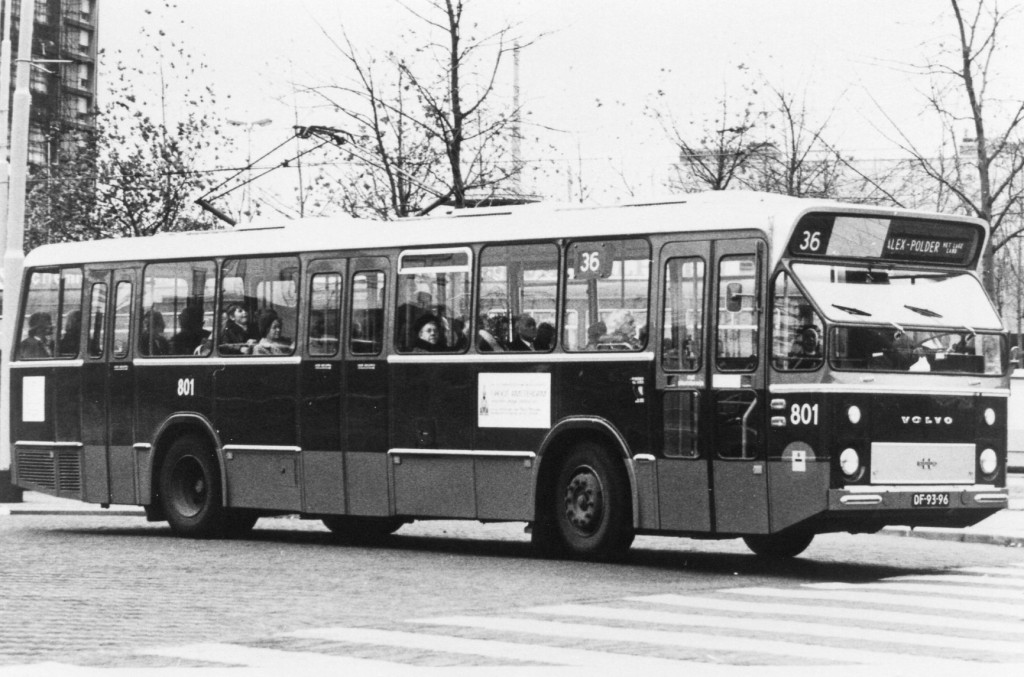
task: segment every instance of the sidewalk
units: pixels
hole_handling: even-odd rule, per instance
[[[1010,509],[1001,511],[977,524],[966,529],[887,527],[881,533],[894,536],[913,537],[1024,548],[1024,475],[1018,474],[1010,476]],[[0,516],[41,515],[144,516],[143,508],[135,506],[115,506],[106,510],[95,504],[88,504],[73,500],[57,498],[33,492],[24,492],[24,503],[10,504],[0,504]]]

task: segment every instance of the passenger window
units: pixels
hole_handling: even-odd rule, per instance
[[[701,368],[702,342],[704,323],[704,290],[705,263],[699,257],[673,258],[666,263],[665,281],[662,356],[663,367],[670,371],[697,371]]]
[[[167,356],[205,356],[211,353],[216,274],[215,263],[207,261],[186,261],[148,265],[144,271],[142,301],[144,310],[139,345],[141,355],[159,355],[159,340],[153,341],[152,336],[167,336]]]
[[[218,328],[218,352],[223,355],[254,355],[258,356],[291,355],[294,351],[294,339],[297,326],[299,263],[296,257],[274,257],[255,259],[234,259],[224,262],[221,284],[221,310],[223,322]]]
[[[479,352],[523,351],[550,351],[555,347],[557,332],[556,304],[558,277],[558,247],[553,244],[534,244],[532,245],[494,246],[485,248],[481,255],[476,343]]]
[[[107,286],[104,282],[92,285],[90,297],[90,307],[88,331],[88,355],[92,358],[101,358],[104,350],[105,326],[105,313],[107,297]]]
[[[378,355],[383,349],[384,323],[385,276],[383,272],[358,272],[353,276],[352,291],[352,315],[350,319],[351,336],[350,341],[350,349],[353,354],[368,355]]]
[[[30,277],[18,349],[19,359],[32,359],[73,358],[78,356],[81,331],[81,315],[83,280],[81,269],[68,268],[63,270],[55,269],[33,272]]]
[[[563,336],[564,344],[569,351],[640,351],[646,346],[648,330],[648,306],[650,263],[650,244],[645,240],[575,242],[569,245],[566,264],[567,272]]]
[[[131,311],[132,283],[124,281],[117,282],[115,294],[115,304],[113,357],[118,358],[127,357],[129,344],[131,321]]]
[[[756,260],[754,254],[723,257],[719,263],[718,319],[716,355],[716,366],[723,371],[753,371],[758,362],[758,334],[756,305],[757,291]]]
[[[450,250],[424,250],[400,254],[396,316],[396,348],[399,352],[412,353],[443,352],[465,352],[469,342],[466,332],[471,304],[471,251],[466,248]]]
[[[772,295],[772,364],[777,370],[816,370],[823,364],[824,358],[823,342],[824,338],[823,322],[806,297],[787,273],[783,272],[774,279]]]
[[[323,273],[313,275],[311,279],[311,288],[307,350],[311,356],[330,357],[338,354],[340,339],[340,321],[342,290],[342,279],[339,273]]]

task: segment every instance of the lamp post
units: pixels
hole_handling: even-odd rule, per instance
[[[20,501],[20,491],[11,486],[10,405],[10,354],[15,341],[16,316],[24,257],[24,228],[30,107],[31,103],[30,84],[31,52],[35,12],[35,0],[22,0],[20,7],[19,39],[15,91],[12,110],[10,164],[10,182],[5,227],[3,269],[7,310],[3,316],[2,332],[3,344],[0,348],[0,468],[0,494]],[[7,97],[6,91],[0,94]]]
[[[272,120],[268,118],[258,119],[259,120],[247,121],[227,119],[227,123],[233,126],[245,127],[247,140],[247,153],[246,157],[247,169],[247,176],[245,188],[243,195],[243,203],[245,206],[245,213],[250,221],[252,220],[251,189],[249,182],[251,179],[251,136],[253,128],[258,126],[262,127],[271,124]]]

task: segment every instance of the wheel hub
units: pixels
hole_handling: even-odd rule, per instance
[[[574,473],[566,488],[564,500],[566,518],[569,524],[582,535],[592,535],[600,526],[603,515],[604,492],[600,479],[595,471],[588,467],[581,467]]]

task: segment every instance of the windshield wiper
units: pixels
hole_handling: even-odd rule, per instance
[[[830,304],[835,308],[852,315],[863,316],[871,316],[871,313],[862,310],[857,308],[835,304]]]
[[[929,309],[908,305],[903,305],[907,309],[927,317],[937,318],[941,318],[943,316],[936,312]]]

